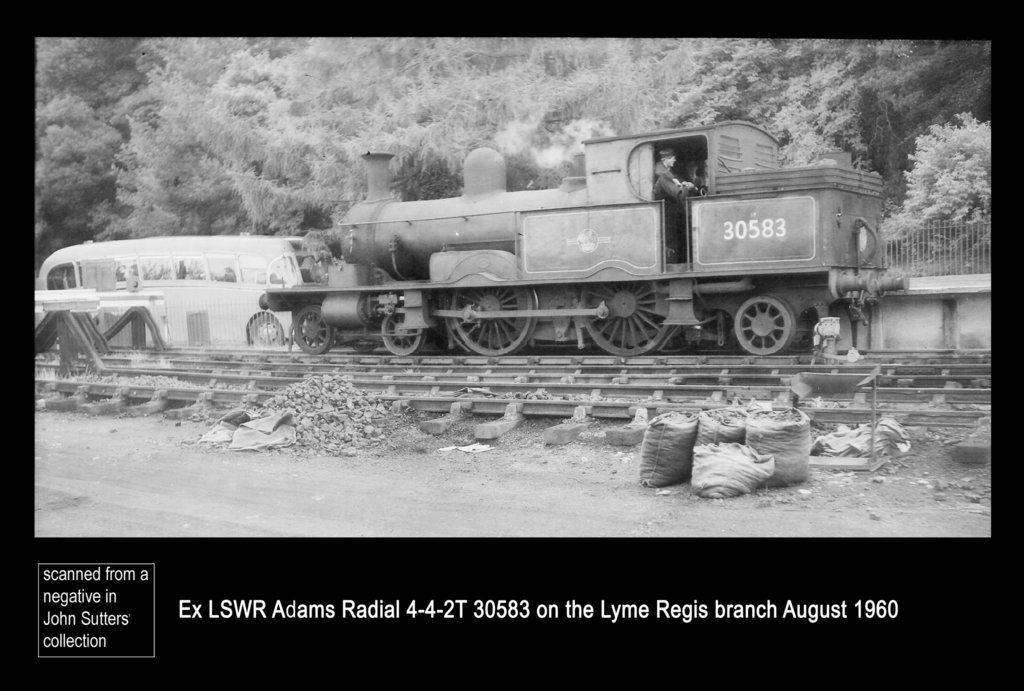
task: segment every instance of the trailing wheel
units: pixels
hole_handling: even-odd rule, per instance
[[[446,325],[456,341],[472,352],[489,356],[498,356],[513,353],[529,340],[536,324],[536,317],[515,316],[514,310],[536,309],[537,300],[532,290],[519,287],[486,287],[457,290],[452,294],[451,309],[465,311],[465,318],[446,318]],[[487,318],[475,318],[474,312],[509,311],[509,317]]]
[[[381,331],[385,347],[393,354],[401,356],[407,356],[415,353],[422,347],[424,340],[423,329],[407,329],[403,327],[405,315],[394,311],[384,317],[381,327]]]
[[[247,326],[247,341],[249,345],[263,347],[283,345],[285,341],[284,329],[277,318],[271,312],[260,312],[252,317]]]
[[[333,344],[335,334],[333,328],[324,320],[320,305],[309,305],[298,311],[293,318],[293,328],[294,340],[301,350],[307,353],[317,355],[327,352]]]
[[[796,316],[788,304],[779,298],[769,295],[752,297],[741,305],[736,314],[734,321],[734,330],[740,346],[749,353],[756,355],[770,355],[782,352],[790,346],[796,334]]]
[[[588,317],[584,323],[586,330],[597,345],[607,352],[622,356],[638,356],[658,349],[676,329],[672,326],[663,325],[666,308],[659,309],[658,297],[653,284],[646,282],[586,285],[582,290],[581,303],[585,308],[597,308],[603,301],[609,312],[607,318]]]

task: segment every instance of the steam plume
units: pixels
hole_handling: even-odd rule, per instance
[[[502,153],[511,155],[529,153],[539,167],[549,169],[558,167],[562,162],[571,162],[573,155],[583,151],[582,142],[590,138],[606,136],[614,136],[614,130],[605,122],[593,119],[575,119],[554,132],[542,125],[542,116],[538,115],[511,122],[495,136],[495,143]]]

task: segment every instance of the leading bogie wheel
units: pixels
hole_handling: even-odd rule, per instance
[[[324,319],[320,305],[309,305],[298,311],[293,318],[293,328],[294,340],[301,350],[310,354],[319,355],[328,351],[333,344],[335,335],[334,330]]]
[[[744,302],[737,311],[734,320],[734,331],[740,346],[749,353],[756,355],[771,355],[783,352],[791,345],[796,334],[796,316],[788,304],[780,298],[770,295],[763,295],[753,297]]]
[[[384,344],[391,353],[401,356],[406,356],[414,354],[422,347],[424,340],[424,334],[423,329],[404,329],[405,314],[394,312],[385,316],[382,322],[381,329]]]

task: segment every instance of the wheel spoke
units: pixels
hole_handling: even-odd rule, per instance
[[[609,315],[606,319],[588,318],[584,325],[592,340],[605,351],[621,356],[633,356],[650,352],[659,347],[667,336],[675,327],[663,325],[664,315],[658,312],[658,294],[654,284],[647,282],[588,285],[582,289],[580,304],[589,308],[597,307],[602,301],[609,308]]]
[[[635,348],[643,342],[638,337],[638,329],[636,316],[635,315],[628,320],[628,324],[630,335],[630,345]]]
[[[472,352],[492,356],[509,354],[519,349],[532,334],[537,318],[510,316],[501,318],[479,319],[471,322],[457,317],[446,318],[446,325],[455,341]],[[529,289],[501,287],[495,289],[478,288],[455,292],[450,303],[455,310],[464,310],[468,307],[475,311],[487,312],[500,311],[512,312],[523,309],[535,309],[537,299]]]
[[[381,326],[382,337],[386,348],[394,354],[404,356],[413,354],[420,349],[424,340],[422,329],[404,329],[404,314],[392,313],[385,316]]]
[[[301,309],[294,317],[292,332],[296,343],[304,352],[318,355],[327,352],[333,344],[334,334],[333,328],[325,322],[319,305],[311,305]]]
[[[610,338],[611,341],[616,342],[616,334],[620,333],[624,335],[625,329],[624,320],[620,319],[613,320]],[[621,341],[621,336],[618,340]]]
[[[503,320],[495,320],[495,330],[498,335],[497,345],[506,345],[515,340],[514,322],[502,319]]]
[[[636,317],[639,321],[641,321],[651,330],[657,331],[659,327],[645,312],[637,312]]]
[[[795,335],[795,317],[788,305],[779,298],[765,295],[750,298],[737,310],[734,330],[741,347],[748,352],[757,355],[769,355],[781,352],[788,348]]]

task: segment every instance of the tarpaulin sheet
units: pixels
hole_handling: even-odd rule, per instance
[[[215,426],[199,440],[203,443],[229,443],[228,450],[263,450],[288,446],[296,442],[296,434],[294,417],[290,411],[283,411],[261,418],[251,420],[248,415],[233,415],[222,417]],[[237,425],[232,423],[229,418],[235,420],[249,420]]]
[[[871,455],[871,429],[869,424],[863,424],[854,429],[842,426],[834,433],[818,437],[815,441],[811,453],[818,456],[851,457],[865,457]],[[894,451],[907,452],[911,446],[909,437],[901,425],[891,418],[881,418],[876,423],[875,446],[876,454],[888,454]]]

